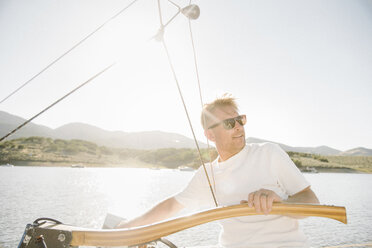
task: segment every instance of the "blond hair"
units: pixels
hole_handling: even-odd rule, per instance
[[[227,107],[225,106],[229,106],[233,107],[238,113],[238,106],[236,102],[236,98],[235,98],[229,93],[225,93],[220,97],[218,97],[213,101],[209,103],[204,104],[203,109],[201,115],[201,121],[203,128],[203,129],[207,129],[210,123],[213,123],[220,120],[216,120],[216,118],[213,113],[218,108]]]

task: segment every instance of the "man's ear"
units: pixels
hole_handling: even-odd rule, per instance
[[[208,129],[207,129],[205,130],[204,131],[205,136],[210,140],[210,141],[215,142],[215,136],[212,130]]]

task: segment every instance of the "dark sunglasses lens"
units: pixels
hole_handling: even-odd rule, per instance
[[[230,118],[232,119],[227,119],[223,121],[223,124],[224,128],[228,130],[234,128],[235,126],[235,118]]]
[[[238,116],[237,118],[236,116],[236,121],[242,126],[244,126],[246,122],[245,116]]]
[[[246,123],[246,119],[244,115],[240,116],[238,116],[234,118],[227,119],[222,122],[223,123],[223,127],[228,130],[233,128],[235,127],[235,123],[236,121],[242,126],[244,126]]]

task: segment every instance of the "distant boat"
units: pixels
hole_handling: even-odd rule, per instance
[[[181,171],[193,171],[194,169],[190,167],[186,166],[180,166],[177,168]]]
[[[86,167],[80,164],[73,164],[72,163],[71,168],[84,168]]]
[[[14,167],[14,165],[8,163],[6,164],[0,165],[2,167]]]
[[[318,171],[313,167],[311,167],[307,166],[306,168],[302,170],[303,172],[314,173],[318,173]]]

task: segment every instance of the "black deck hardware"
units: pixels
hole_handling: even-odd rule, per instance
[[[35,220],[33,224],[27,224],[24,233],[20,242],[17,248],[72,248],[70,245],[72,239],[72,235],[71,231],[53,229],[52,227],[56,225],[61,224],[61,222],[48,218],[40,218]]]

